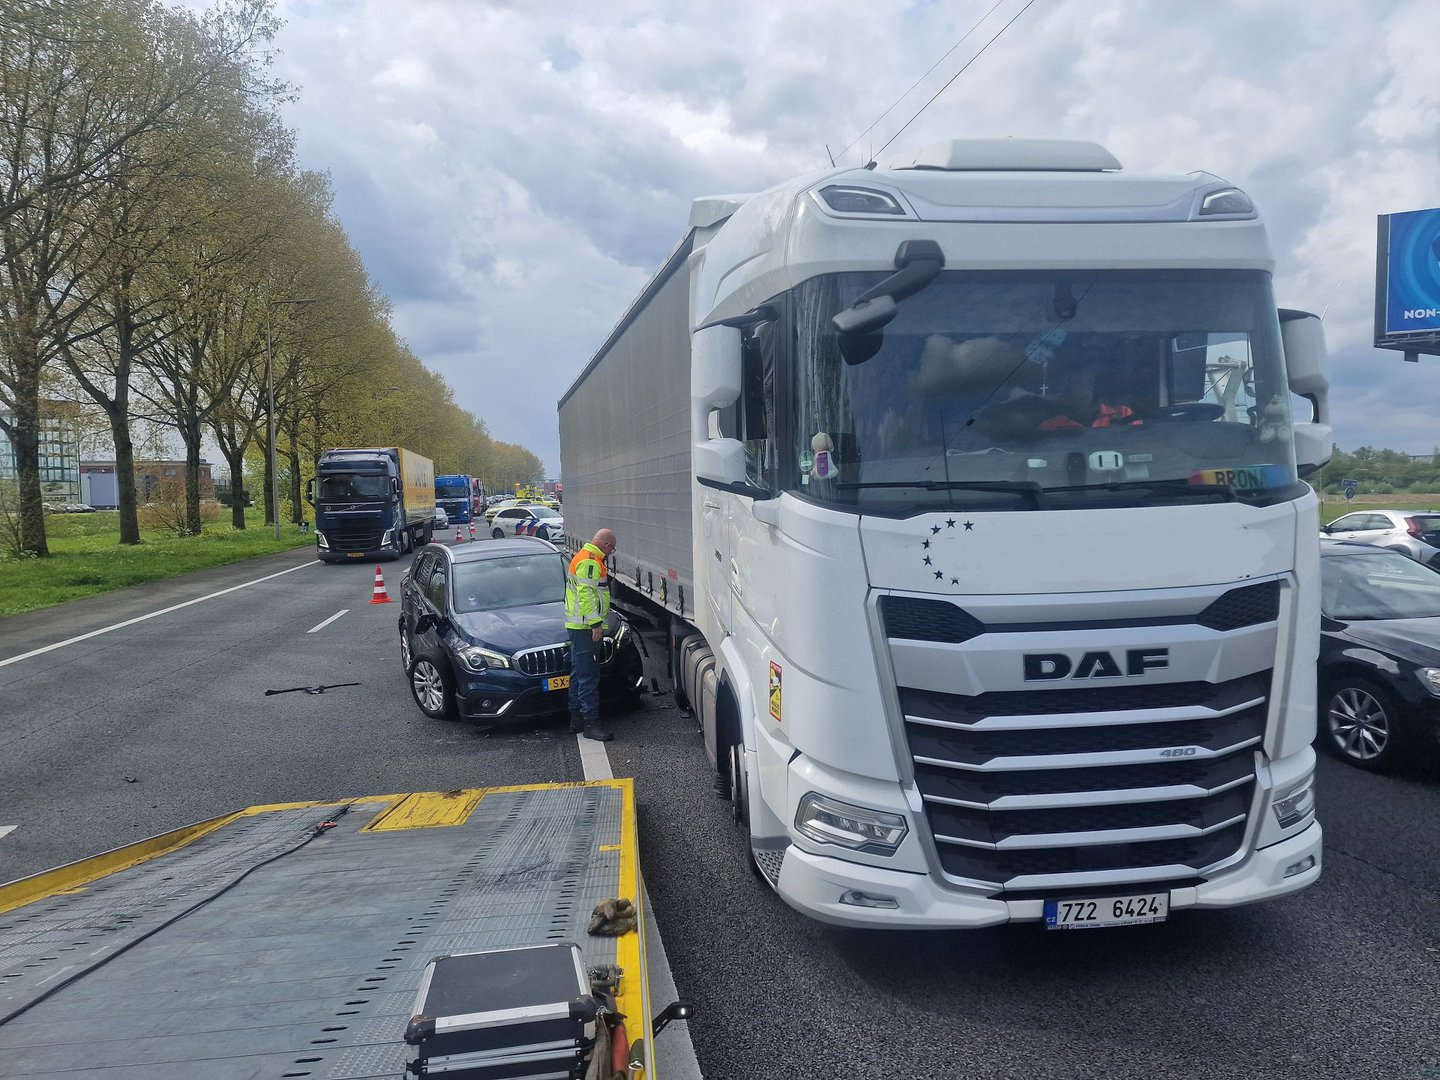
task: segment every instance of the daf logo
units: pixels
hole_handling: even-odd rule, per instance
[[[1052,681],[1068,679],[1099,679],[1144,676],[1149,670],[1168,667],[1168,649],[1164,648],[1126,650],[1122,657],[1107,651],[1087,651],[1076,661],[1064,653],[1028,654],[1023,655],[1024,681]]]

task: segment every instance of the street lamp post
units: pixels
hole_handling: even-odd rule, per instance
[[[311,298],[269,300],[266,315],[266,381],[267,399],[268,463],[270,474],[271,501],[274,524],[275,540],[281,540],[281,518],[276,450],[277,427],[274,402],[273,351],[273,307],[281,305],[303,305],[316,302]]]

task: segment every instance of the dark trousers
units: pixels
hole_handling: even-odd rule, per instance
[[[569,690],[569,712],[580,717],[586,722],[594,722],[599,720],[599,666],[596,651],[599,645],[592,640],[592,631],[588,629],[567,629],[571,648],[571,680]]]

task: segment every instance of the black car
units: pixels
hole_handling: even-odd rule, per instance
[[[1382,769],[1422,752],[1434,753],[1440,733],[1440,573],[1396,551],[1354,542],[1321,540],[1321,640],[1320,644],[1318,742],[1343,760],[1363,769]]]
[[[450,547],[434,543],[423,547],[402,579],[399,627],[401,656],[415,702],[428,717],[468,720],[486,724],[567,714],[571,664],[564,618],[565,555],[540,539],[514,538]],[[643,683],[643,665],[635,633],[619,612],[609,613],[601,655],[601,704],[633,705]]]

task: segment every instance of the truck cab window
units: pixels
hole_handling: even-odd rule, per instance
[[[736,435],[745,443],[748,481],[770,491],[777,487],[777,451],[775,443],[776,393],[775,383],[777,328],[775,322],[764,322],[746,328],[742,340],[742,391],[735,408]],[[722,412],[722,427],[726,419]]]

